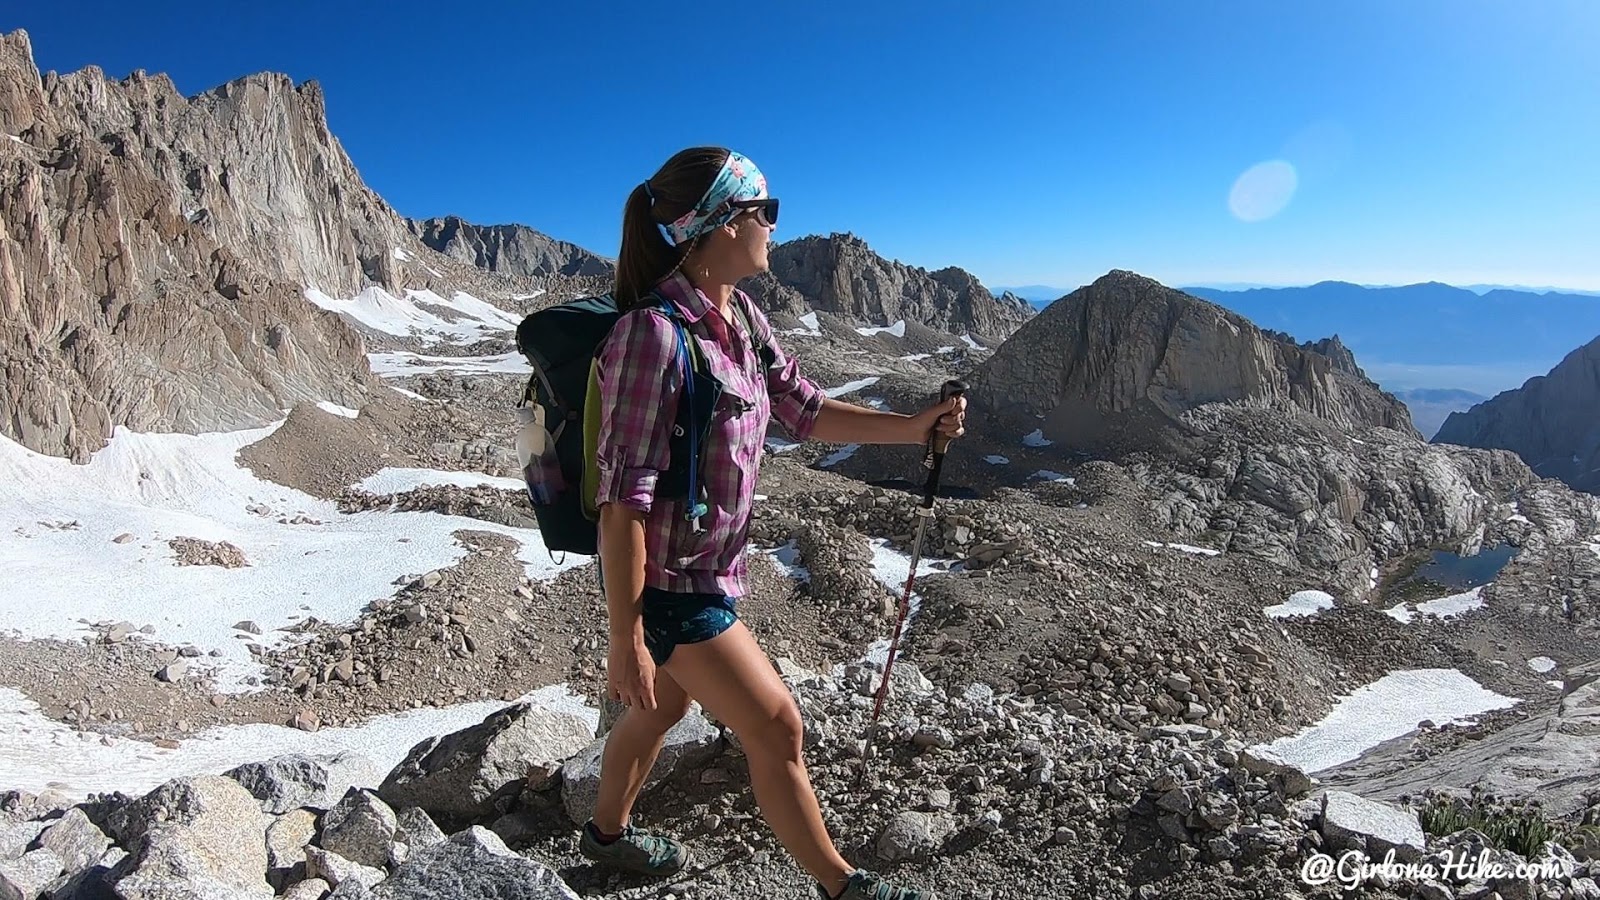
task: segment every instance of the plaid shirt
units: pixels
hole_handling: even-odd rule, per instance
[[[808,437],[823,406],[824,391],[800,374],[797,363],[779,348],[765,315],[737,288],[730,302],[744,304],[753,329],[765,335],[776,360],[764,373],[760,356],[734,315],[729,322],[681,273],[675,273],[655,288],[682,312],[690,340],[697,340],[712,373],[724,387],[706,445],[701,449],[708,513],[701,519],[705,532],[696,535],[686,519],[683,499],[655,499],[656,478],[669,464],[668,434],[673,425],[684,377],[675,327],[660,313],[641,308],[619,317],[599,357],[599,382],[602,408],[597,457],[599,476],[596,505],[616,502],[645,512],[646,585],[668,591],[724,594],[739,597],[746,593],[745,545],[769,420],[775,418],[796,441]]]

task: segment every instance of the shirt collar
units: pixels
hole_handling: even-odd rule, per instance
[[[656,291],[675,306],[688,322],[698,322],[703,318],[710,308],[709,300],[697,289],[681,271],[675,270],[655,286]]]
[[[676,306],[688,322],[698,323],[714,305],[680,270],[675,270],[669,276],[656,285],[656,290]],[[746,302],[742,291],[735,287],[731,299],[732,303]]]

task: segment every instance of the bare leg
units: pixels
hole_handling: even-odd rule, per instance
[[[689,696],[664,669],[658,669],[655,684],[657,709],[628,708],[608,732],[602,762],[599,790],[592,818],[596,829],[609,834],[619,833],[627,823],[633,806],[662,748],[665,734],[681,719],[690,706]]]
[[[739,622],[710,641],[678,645],[663,669],[713,716],[728,725],[739,737],[747,755],[755,797],[770,827],[795,860],[833,895],[841,892],[853,867],[840,855],[826,829],[802,756],[803,723],[791,693],[745,625]]]

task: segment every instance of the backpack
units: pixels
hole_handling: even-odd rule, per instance
[[[524,461],[528,495],[547,550],[593,555],[598,552],[597,455],[600,418],[598,359],[611,330],[622,314],[610,293],[596,297],[583,297],[535,311],[523,318],[516,332],[517,347],[533,368],[518,407],[543,406],[545,426],[559,467],[561,487],[554,491],[535,491],[530,471],[539,460]],[[652,309],[670,319],[677,335],[685,378],[669,442],[670,467],[657,478],[656,499],[692,499],[685,514],[699,531],[698,519],[705,514],[701,448],[705,446],[722,389],[675,305],[654,291],[646,299],[656,301]],[[741,303],[733,303],[765,366],[772,366],[775,356],[764,335],[757,335]]]

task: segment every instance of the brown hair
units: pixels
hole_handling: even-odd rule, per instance
[[[630,311],[657,283],[677,269],[694,247],[695,241],[683,246],[673,246],[657,227],[671,222],[689,212],[708,190],[730,154],[729,149],[721,147],[694,147],[680,151],[672,157],[649,179],[634,188],[627,200],[623,218],[621,244],[617,259],[614,297],[620,310]]]

